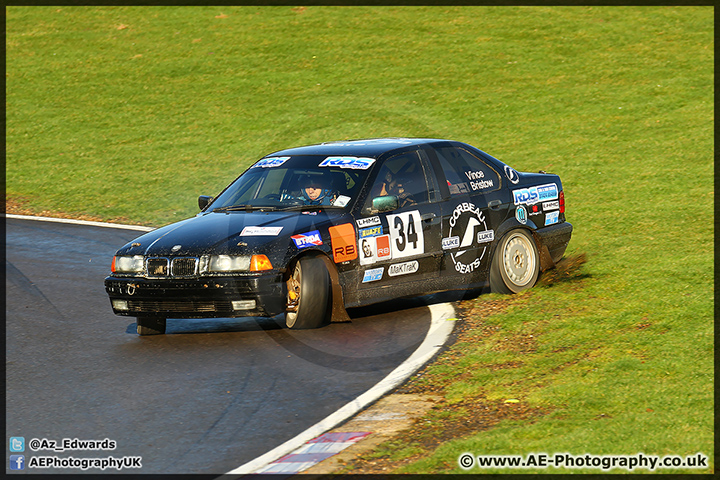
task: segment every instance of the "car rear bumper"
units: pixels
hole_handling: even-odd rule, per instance
[[[177,279],[156,279],[110,276],[105,279],[105,288],[115,314],[126,316],[163,316],[169,318],[196,318],[262,316],[275,316],[285,311],[285,298],[284,285],[281,274],[266,275]]]
[[[544,269],[552,267],[561,259],[564,254],[572,235],[573,227],[568,221],[557,224],[541,228],[533,232],[539,247],[541,259],[541,268]]]

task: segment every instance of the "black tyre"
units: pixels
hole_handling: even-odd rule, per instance
[[[166,320],[164,317],[152,316],[144,316],[140,317],[137,317],[137,333],[140,335],[153,335],[164,334],[166,330]]]
[[[539,261],[538,250],[532,237],[525,229],[516,229],[509,232],[503,237],[498,245],[493,258],[490,271],[490,284],[492,292],[509,294],[517,293],[532,287],[536,283],[539,273]]]
[[[330,280],[328,272],[322,259],[315,257],[303,257],[296,263],[291,278],[287,281],[288,288],[287,309],[285,317],[287,327],[293,329],[303,329],[318,328],[330,322]]]

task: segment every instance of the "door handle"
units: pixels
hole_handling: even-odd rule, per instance
[[[488,203],[488,207],[493,210],[499,210],[502,203],[502,201],[498,199],[499,200],[493,200]]]
[[[421,215],[421,220],[426,221],[430,221],[436,218],[436,214],[432,212],[424,214]]]

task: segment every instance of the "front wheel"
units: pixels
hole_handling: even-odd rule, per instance
[[[530,234],[525,229],[517,229],[509,232],[502,238],[497,248],[492,261],[490,273],[490,284],[492,292],[509,294],[518,293],[533,286],[539,277],[539,258],[536,246]]]
[[[296,263],[291,277],[287,282],[288,289],[287,306],[285,317],[287,327],[293,329],[304,329],[317,328],[329,323],[330,315],[330,280],[328,272],[322,259],[315,257],[303,257]]]
[[[151,335],[164,334],[166,330],[166,320],[164,317],[152,316],[144,316],[140,317],[137,317],[136,321],[137,325],[137,333],[142,336]]]

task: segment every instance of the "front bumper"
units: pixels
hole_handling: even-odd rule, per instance
[[[275,316],[285,311],[286,295],[285,286],[280,273],[257,275],[189,278],[190,279],[151,279],[139,277],[108,276],[105,280],[105,288],[115,314],[126,316],[162,316],[168,318],[226,318],[252,316]]]

